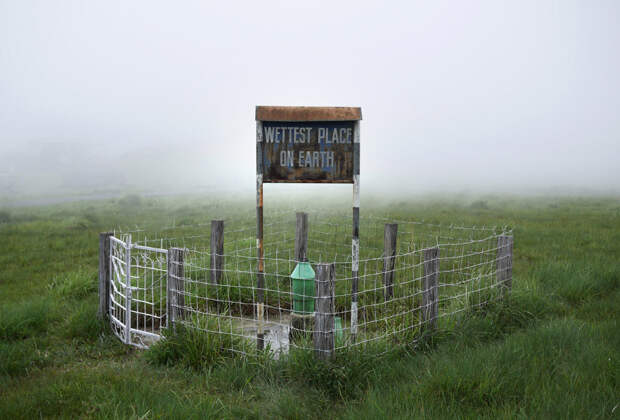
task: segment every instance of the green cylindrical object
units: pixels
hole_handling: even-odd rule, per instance
[[[299,262],[291,275],[292,280],[293,298],[293,312],[301,314],[308,314],[314,312],[315,284],[315,273],[309,262]]]
[[[342,341],[344,337],[344,330],[342,324],[342,318],[338,316],[337,315],[334,319],[335,323],[334,327],[335,337],[336,343],[338,346],[342,344]]]

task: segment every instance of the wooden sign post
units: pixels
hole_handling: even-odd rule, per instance
[[[257,279],[257,299],[256,312],[258,323],[257,346],[259,350],[264,348],[263,320],[264,314],[264,290],[263,207],[263,183],[353,183],[352,275],[351,335],[354,340],[357,333],[357,317],[359,254],[359,215],[360,133],[361,107],[304,107],[256,106],[256,163],[258,272]]]

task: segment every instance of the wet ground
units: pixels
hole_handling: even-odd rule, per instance
[[[263,329],[265,344],[269,346],[274,355],[275,358],[278,358],[280,354],[286,354],[289,350],[289,336],[291,321],[290,315],[282,315],[279,317],[266,320],[263,324]],[[241,324],[241,328],[245,336],[256,338],[259,324],[258,321],[251,319],[244,319]]]

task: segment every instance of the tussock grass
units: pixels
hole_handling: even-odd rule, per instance
[[[98,273],[93,270],[82,267],[76,270],[55,278],[48,285],[49,289],[53,292],[54,295],[60,298],[64,298],[81,299],[98,292]]]
[[[75,418],[82,417],[108,419],[185,418],[189,419],[222,418],[225,413],[225,408],[220,398],[204,393],[204,383],[197,379],[194,385],[190,382],[194,378],[172,372],[161,373],[147,366],[106,365],[98,367],[97,375],[90,374],[88,366],[67,369],[62,372],[45,372],[35,379],[28,391],[28,398],[21,398],[13,394],[2,401],[2,416],[8,418],[47,418],[52,417]],[[144,385],[145,376],[153,379],[146,388]],[[176,389],[188,386],[187,390],[182,392],[170,392]]]
[[[28,340],[13,342],[6,342],[0,341],[0,375],[16,376],[29,373],[33,369],[45,366],[48,360],[48,356],[39,347],[36,339],[30,339]]]
[[[34,336],[38,334],[45,333],[50,323],[59,317],[57,307],[49,297],[36,297],[30,301],[22,302],[4,303],[0,309],[0,338],[3,340],[13,340],[22,339]]]
[[[345,400],[358,397],[367,389],[373,378],[379,376],[376,370],[382,363],[378,361],[377,354],[386,347],[384,343],[374,343],[372,348],[364,348],[356,347],[339,350],[331,360],[323,361],[318,361],[313,351],[301,349],[295,349],[282,361],[278,367],[284,381],[291,381],[317,389],[329,399],[334,400]]]
[[[179,364],[197,370],[206,370],[226,362],[228,359],[245,358],[241,353],[235,352],[229,349],[240,348],[244,344],[247,348],[249,343],[242,343],[243,338],[232,335],[212,333],[209,331],[218,331],[217,320],[205,318],[190,320],[193,324],[191,328],[187,327],[182,324],[177,325],[174,329],[170,328],[162,331],[165,338],[151,346],[146,353],[146,359],[150,362],[157,365],[170,365]]]
[[[438,348],[475,347],[481,343],[496,340],[533,325],[553,313],[551,304],[525,295],[517,295],[510,299],[493,301],[483,308],[478,306],[460,316],[452,327],[441,329],[433,334],[428,333],[408,346],[396,346],[388,340],[381,340],[364,345],[338,350],[333,359],[326,361],[317,360],[310,341],[306,343],[299,343],[301,348],[294,348],[278,360],[273,360],[268,352],[248,357],[226,350],[233,345],[240,349],[241,342],[230,343],[231,336],[208,333],[204,331],[179,326],[175,331],[167,330],[168,336],[145,352],[146,360],[154,365],[183,366],[208,374],[210,379],[227,388],[238,391],[247,388],[257,380],[267,381],[271,386],[287,387],[291,386],[315,393],[325,401],[347,401],[361,397],[374,383],[386,381],[394,374],[392,365],[411,361],[423,354],[430,354]]]
[[[347,410],[346,419],[364,414],[366,418],[382,418],[389,408],[395,408],[401,413],[416,413],[416,417],[433,418],[474,417],[512,417],[519,415],[530,418],[604,418],[610,415],[618,388],[617,376],[620,372],[616,352],[620,343],[616,337],[607,342],[608,336],[617,325],[605,324],[597,327],[577,320],[561,319],[547,321],[488,345],[468,347],[456,352],[450,346],[437,348],[434,352],[413,359],[410,363],[398,365],[400,373],[395,373],[397,378],[411,377],[407,384],[398,380],[390,388],[372,390],[360,405]]]
[[[607,261],[591,264],[588,260],[575,262],[571,261],[550,261],[540,265],[534,270],[534,274],[538,279],[543,288],[557,295],[571,305],[579,305],[593,299],[602,297],[620,287],[620,263],[616,261]]]
[[[101,337],[107,333],[109,328],[107,322],[98,318],[96,312],[92,310],[98,302],[92,300],[78,303],[76,310],[71,313],[63,330],[65,337],[84,341],[91,342]]]

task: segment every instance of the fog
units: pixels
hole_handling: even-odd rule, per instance
[[[5,201],[17,196],[84,193],[109,194],[130,190],[166,193],[178,191],[252,191],[255,186],[255,105],[361,106],[363,115],[361,138],[361,191],[467,191],[530,192],[547,190],[620,192],[620,53],[620,3],[613,1],[416,2],[310,1],[302,2],[0,1],[0,196]]]

